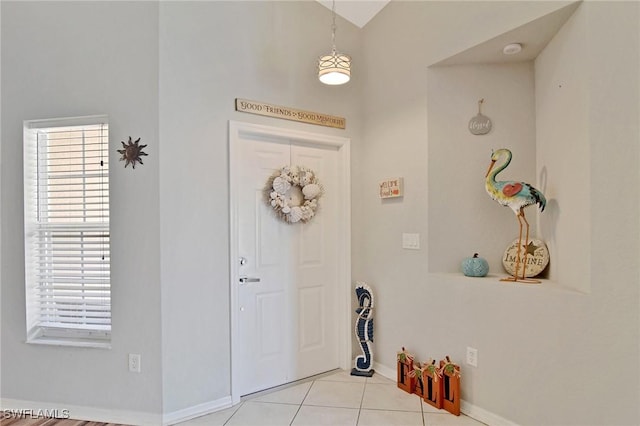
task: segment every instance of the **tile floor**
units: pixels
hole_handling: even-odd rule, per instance
[[[330,425],[334,426],[353,425],[407,426],[412,425],[475,426],[484,424],[466,416],[454,416],[443,410],[438,410],[425,403],[417,395],[410,395],[397,388],[395,382],[376,374],[371,378],[356,377],[343,370],[337,370],[303,382],[248,396],[242,399],[241,403],[227,409],[181,423],[180,426],[205,426],[226,425],[256,426],[269,425]]]

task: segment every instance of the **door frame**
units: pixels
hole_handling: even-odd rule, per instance
[[[241,137],[250,136],[259,141],[274,142],[300,143],[308,146],[327,147],[336,147],[338,154],[338,185],[339,191],[337,201],[339,214],[338,218],[338,237],[336,242],[339,254],[338,259],[338,290],[339,300],[337,308],[338,316],[338,359],[340,368],[347,369],[351,363],[351,293],[351,219],[350,138],[334,136],[279,127],[268,126],[229,120],[229,241],[230,294],[231,384],[231,396],[233,404],[239,403],[241,395],[236,385],[240,367],[235,360],[240,350],[239,345],[239,255],[238,239],[239,233],[237,216],[239,213],[237,191],[239,185],[238,168],[240,160],[237,147]]]

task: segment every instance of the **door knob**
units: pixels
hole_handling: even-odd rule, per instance
[[[251,283],[255,283],[260,282],[260,278],[254,277],[241,277],[240,276],[239,281],[241,284]]]

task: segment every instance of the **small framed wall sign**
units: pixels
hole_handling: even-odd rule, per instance
[[[379,194],[381,199],[403,197],[403,177],[396,177],[383,180],[379,184]]]

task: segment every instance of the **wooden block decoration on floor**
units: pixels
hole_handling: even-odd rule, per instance
[[[398,352],[397,357],[397,387],[411,394],[414,393],[415,385],[415,377],[411,377],[410,372],[413,372],[414,366],[413,367],[414,356],[406,352],[405,348],[403,347],[401,352]]]
[[[414,393],[420,397],[420,398],[424,398],[424,388],[425,390],[423,379],[423,366],[418,362],[414,363],[414,367],[412,375],[415,379],[415,386]]]
[[[440,361],[440,370],[442,375],[443,385],[443,391],[442,404],[444,409],[452,414],[459,416],[460,414],[460,367],[450,361],[450,359],[447,355],[445,359]]]
[[[443,380],[439,368],[436,364],[436,360],[430,360],[422,367],[422,377],[424,389],[423,396],[424,401],[429,404],[438,409],[442,409],[443,399]]]

